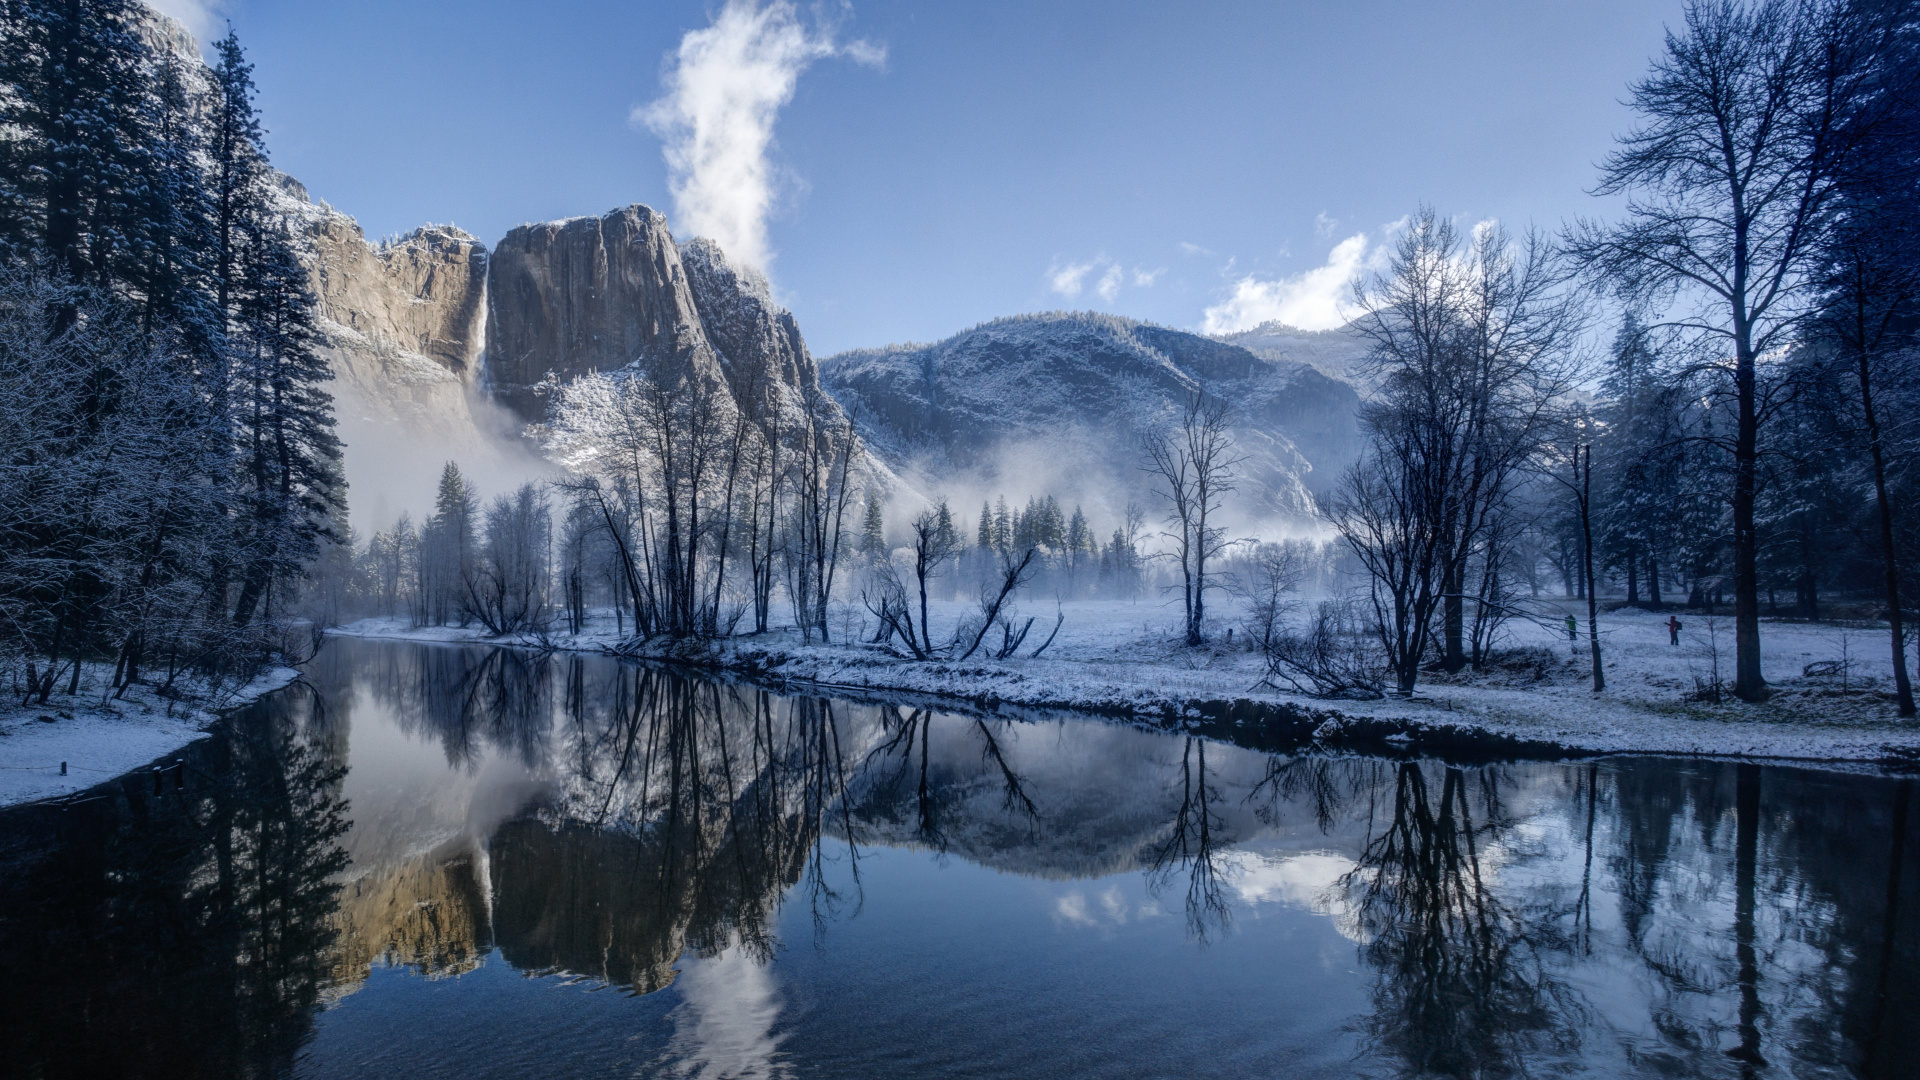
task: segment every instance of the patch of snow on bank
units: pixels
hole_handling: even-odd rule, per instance
[[[1544,603],[1544,622],[1510,621],[1499,644],[1510,660],[1486,673],[1423,677],[1415,699],[1329,702],[1261,686],[1263,663],[1249,648],[1233,605],[1219,604],[1210,645],[1191,650],[1180,643],[1178,603],[1124,601],[1068,601],[1059,608],[1067,620],[1043,658],[1029,655],[1052,627],[1055,606],[1031,600],[1023,606],[1036,623],[1021,656],[1002,661],[987,659],[984,648],[968,661],[911,662],[863,644],[868,620],[851,605],[835,613],[836,645],[806,645],[792,628],[695,647],[653,642],[643,652],[664,659],[743,671],[771,680],[836,689],[952,696],[995,705],[1090,710],[1162,720],[1196,718],[1204,708],[1241,702],[1294,708],[1314,718],[1329,739],[1350,721],[1383,721],[1413,735],[1494,736],[1594,753],[1643,753],[1862,762],[1920,759],[1920,725],[1898,719],[1887,689],[1892,673],[1885,627],[1765,620],[1762,630],[1765,673],[1775,693],[1760,704],[1688,700],[1715,669],[1728,681],[1733,667],[1732,618],[1681,611],[1681,644],[1669,644],[1665,613],[1625,608],[1599,617],[1607,691],[1591,692],[1584,605]],[[358,636],[476,642],[489,640],[479,627],[410,629],[403,619],[367,620],[336,632]],[[606,649],[620,638],[609,618],[595,617],[582,634],[497,642],[588,651]],[[971,606],[943,601],[933,608],[935,637],[948,633]],[[1805,676],[1808,665],[1846,658],[1847,677]],[[1580,641],[1567,642],[1561,605],[1580,621]]]
[[[0,807],[73,794],[155,761],[206,735],[206,728],[216,717],[218,711],[242,706],[291,683],[299,674],[295,669],[283,667],[270,670],[243,687],[214,692],[195,702],[171,702],[154,694],[151,687],[138,685],[122,699],[102,701],[97,689],[89,695],[84,682],[81,693],[71,697],[57,691],[46,705],[22,705],[10,697],[0,708]]]

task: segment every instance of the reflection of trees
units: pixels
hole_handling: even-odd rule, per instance
[[[1432,795],[1426,766],[1405,762],[1393,770],[1392,814],[1384,829],[1370,836],[1347,883],[1366,942],[1362,952],[1377,971],[1369,1029],[1373,1040],[1398,1056],[1410,1074],[1457,1076],[1501,1076],[1523,1072],[1521,1055],[1545,1036],[1571,1042],[1565,992],[1548,977],[1525,926],[1495,895],[1484,871],[1482,850],[1506,823],[1490,812],[1476,825],[1465,776],[1459,767],[1443,768],[1439,796]],[[1497,785],[1483,772],[1482,808],[1498,808]]]
[[[45,1077],[135,1075],[234,1077],[283,1075],[306,1036],[325,980],[336,875],[345,862],[337,841],[345,825],[338,787],[344,770],[298,736],[286,702],[254,710],[233,722],[229,734],[185,750],[186,769],[161,780],[159,794],[144,773],[96,790],[97,797],[67,809],[24,808],[0,817],[0,834],[37,836],[36,850],[14,851],[0,878],[0,1041],[13,1074]]]
[[[501,826],[491,841],[495,938],[508,960],[521,968],[579,973],[645,993],[669,984],[682,951],[709,957],[735,945],[764,960],[776,949],[772,925],[787,891],[806,877],[817,914],[841,902],[819,871],[825,820],[840,804],[846,781],[839,723],[832,705],[812,700],[779,701],[766,694],[649,668],[621,667],[607,697],[615,703],[602,724],[570,705],[585,696],[569,692],[570,772],[554,805]]]
[[[1306,802],[1311,806],[1316,824],[1323,834],[1331,830],[1348,803],[1355,784],[1353,761],[1338,762],[1327,757],[1270,755],[1266,761],[1264,773],[1248,793],[1247,799],[1259,821],[1270,827],[1278,827],[1283,821],[1282,806]]]
[[[543,741],[553,720],[553,685],[556,666],[563,662],[550,655],[500,648],[436,646],[403,646],[336,638],[319,657],[321,668],[347,673],[390,710],[401,728],[411,734],[429,733],[441,743],[451,764],[474,764],[488,748],[511,754],[530,766],[541,762],[546,751]],[[580,658],[573,657],[573,669],[579,670]]]
[[[1221,818],[1213,806],[1221,797],[1217,784],[1210,783],[1206,761],[1207,740],[1186,736],[1182,747],[1178,791],[1170,831],[1154,850],[1148,870],[1149,886],[1158,889],[1183,870],[1187,876],[1185,907],[1188,934],[1203,943],[1211,934],[1223,934],[1230,925],[1231,910],[1219,871]]]
[[[884,737],[865,757],[857,785],[858,817],[870,821],[900,819],[899,807],[911,797],[914,837],[937,851],[947,850],[950,840],[943,827],[943,814],[951,807],[960,805],[973,786],[956,770],[936,762],[931,740],[936,714],[931,709],[888,707],[879,711]],[[1030,836],[1040,820],[1038,806],[1028,793],[1026,780],[1013,767],[993,726],[978,718],[946,717],[979,739],[981,764],[990,765],[1001,789],[1001,808],[1009,817],[1024,821]]]

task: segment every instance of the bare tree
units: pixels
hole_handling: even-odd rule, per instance
[[[1748,701],[1764,696],[1759,624],[1758,537],[1755,518],[1761,428],[1774,406],[1760,380],[1759,359],[1785,346],[1814,301],[1821,243],[1833,220],[1841,181],[1867,133],[1851,121],[1870,82],[1879,35],[1859,20],[1860,6],[1825,0],[1691,0],[1681,30],[1670,33],[1649,74],[1631,88],[1639,122],[1604,163],[1597,194],[1628,196],[1626,219],[1615,227],[1583,222],[1569,236],[1572,255],[1633,300],[1663,302],[1672,309],[1663,327],[1694,339],[1705,357],[1702,367],[1721,372],[1730,384],[1736,418],[1731,449],[1737,695]]]
[[[479,557],[465,584],[467,609],[494,635],[546,630],[550,613],[551,533],[551,509],[545,493],[532,483],[524,485],[512,496],[499,496],[487,510]]]
[[[1542,472],[1566,490],[1573,500],[1579,531],[1581,570],[1587,580],[1586,597],[1592,688],[1596,694],[1605,690],[1602,656],[1597,627],[1598,608],[1594,544],[1594,509],[1591,421],[1582,415],[1570,419],[1570,429],[1561,440],[1542,449]]]
[[[1547,436],[1572,374],[1567,351],[1580,326],[1580,310],[1564,292],[1550,245],[1535,232],[1516,242],[1497,226],[1481,226],[1468,240],[1432,209],[1422,207],[1403,234],[1385,272],[1355,286],[1362,314],[1355,324],[1371,343],[1370,362],[1380,389],[1360,414],[1369,445],[1329,506],[1329,515],[1370,577],[1370,596],[1400,693],[1412,693],[1439,614],[1443,664],[1451,671],[1465,667],[1465,588],[1476,558],[1486,573],[1489,531],[1519,471]]]
[[[1156,494],[1167,504],[1172,552],[1180,568],[1186,645],[1204,645],[1205,595],[1219,584],[1209,581],[1207,564],[1233,544],[1217,521],[1222,498],[1235,489],[1235,470],[1242,458],[1236,455],[1228,424],[1230,413],[1228,403],[1195,388],[1184,407],[1176,427],[1150,433],[1145,444],[1146,470],[1158,483]]]

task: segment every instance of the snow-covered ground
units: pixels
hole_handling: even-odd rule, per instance
[[[1543,622],[1509,622],[1501,644],[1514,660],[1487,675],[1426,676],[1414,700],[1323,701],[1262,686],[1263,663],[1246,645],[1232,604],[1220,604],[1211,646],[1193,650],[1179,645],[1179,607],[1152,601],[1075,601],[1062,606],[1067,622],[1041,659],[1029,658],[1054,623],[1054,604],[1026,603],[1036,625],[1017,659],[913,663],[862,645],[805,646],[792,629],[695,648],[654,647],[650,656],[738,670],[761,678],[840,689],[942,695],[994,706],[1085,709],[1152,719],[1207,718],[1309,729],[1330,745],[1359,742],[1446,749],[1477,741],[1494,748],[1511,741],[1578,752],[1691,754],[1838,761],[1920,761],[1920,725],[1898,720],[1890,694],[1891,663],[1885,626],[1763,622],[1764,670],[1775,693],[1763,704],[1690,700],[1712,679],[1717,650],[1720,678],[1730,682],[1733,662],[1732,617],[1681,611],[1681,645],[1670,646],[1663,613],[1624,609],[1600,615],[1607,690],[1592,693],[1582,604],[1580,642],[1571,647],[1559,619],[1576,607],[1548,608]],[[479,628],[409,628],[404,621],[373,619],[334,631],[345,635],[445,641],[488,641]],[[594,618],[582,635],[554,634],[538,643],[558,648],[598,650],[618,642],[612,619]],[[834,622],[842,641],[861,641],[861,613],[849,607]],[[936,638],[963,614],[962,604],[942,603],[934,611]],[[1845,661],[1846,675],[1806,676],[1808,665]]]
[[[272,669],[244,686],[223,688],[175,684],[186,692],[182,701],[158,697],[151,686],[135,685],[122,700],[105,697],[100,688],[102,672],[87,671],[79,694],[70,697],[58,689],[45,706],[20,704],[12,695],[0,704],[0,807],[75,793],[164,757],[206,734],[206,727],[224,710],[236,708],[291,683],[300,674],[294,668]]]

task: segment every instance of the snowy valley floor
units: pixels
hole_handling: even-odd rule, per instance
[[[217,688],[181,682],[182,701],[159,697],[152,686],[136,684],[121,700],[105,696],[100,686],[107,671],[87,671],[79,693],[69,697],[61,686],[44,705],[23,705],[11,694],[0,705],[0,807],[73,794],[165,757],[201,737],[222,712],[244,705],[293,682],[300,673],[293,668],[274,668],[245,686]]]
[[[924,695],[995,709],[1075,709],[1158,722],[1253,725],[1334,747],[1484,754],[1647,753],[1920,765],[1920,724],[1899,721],[1892,703],[1890,650],[1885,626],[1765,620],[1762,632],[1766,676],[1775,692],[1764,704],[1704,703],[1687,699],[1712,677],[1716,647],[1721,678],[1731,678],[1732,618],[1682,611],[1682,643],[1670,646],[1663,613],[1624,608],[1600,617],[1607,691],[1591,692],[1584,617],[1577,654],[1558,625],[1509,622],[1502,643],[1514,660],[1489,674],[1424,678],[1414,700],[1326,701],[1260,687],[1263,664],[1236,629],[1234,647],[1224,641],[1237,612],[1223,604],[1214,644],[1195,650],[1179,645],[1177,607],[1146,601],[1068,601],[1060,636],[1040,659],[1027,658],[1054,622],[1054,605],[1027,604],[1036,624],[1019,658],[960,662],[908,662],[863,645],[803,645],[796,630],[783,630],[696,647],[659,644],[641,651],[648,658],[727,670],[791,689]],[[411,628],[401,619],[368,619],[331,631],[341,635],[435,641],[465,641],[599,651],[619,642],[611,617],[595,617],[581,635],[555,634],[542,639],[488,639],[480,628]],[[843,640],[860,641],[860,614],[848,608],[834,622]],[[946,602],[934,611],[935,634],[961,617],[963,605]],[[1807,676],[1808,665],[1845,660],[1847,675]]]

